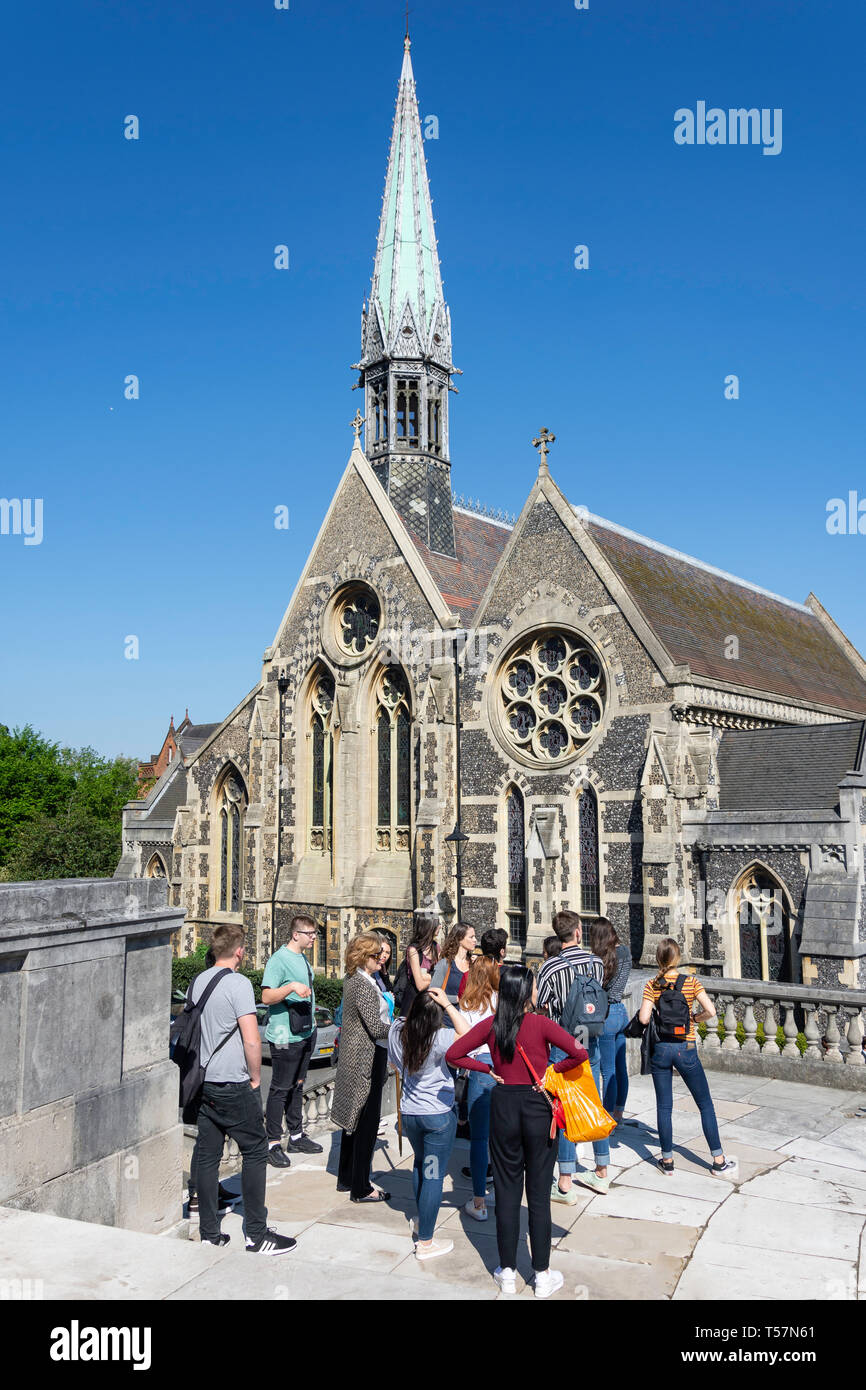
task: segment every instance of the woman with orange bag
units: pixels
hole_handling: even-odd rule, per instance
[[[524,965],[508,963],[502,965],[495,1016],[480,1021],[449,1048],[445,1059],[449,1066],[488,1073],[498,1083],[491,1096],[490,1149],[494,1180],[499,1265],[493,1276],[504,1293],[516,1293],[516,1268],[521,1202],[525,1185],[529,1222],[529,1239],[536,1297],[548,1297],[563,1285],[563,1276],[549,1268],[552,1223],[549,1196],[557,1150],[555,1131],[553,1136],[551,1099],[537,1088],[535,1078],[545,1076],[552,1045],[560,1048],[566,1057],[555,1064],[555,1071],[565,1071],[588,1059],[588,1054],[569,1033],[548,1018],[530,1012],[537,999],[535,976]],[[493,1065],[471,1056],[478,1049],[488,1047]]]

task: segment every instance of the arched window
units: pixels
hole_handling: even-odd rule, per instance
[[[397,438],[416,448],[419,441],[419,402],[418,383],[416,379],[401,379],[396,382],[396,394]]]
[[[332,721],[335,691],[333,678],[328,673],[320,673],[312,682],[310,702],[310,814],[309,849],[323,853],[330,853],[332,849],[333,829],[333,744]]]
[[[741,978],[794,983],[798,974],[794,967],[792,943],[792,925],[784,891],[773,875],[761,866],[752,866],[742,877],[735,891],[735,918]]]
[[[438,396],[432,394],[428,399],[428,419],[427,423],[428,447],[431,453],[440,454],[440,404]]]
[[[145,876],[149,878],[159,878],[163,879],[167,878],[167,873],[165,863],[159,853],[154,853],[151,858],[147,866]]]
[[[375,710],[376,806],[376,847],[380,850],[408,850],[411,800],[410,758],[411,754],[410,721],[408,688],[404,676],[398,668],[392,667],[382,672],[377,685]]]
[[[243,818],[246,805],[246,793],[240,774],[231,767],[224,776],[217,792],[217,820],[219,840],[218,874],[218,912],[238,914],[242,909]]]
[[[505,802],[507,837],[507,870],[508,898],[506,909],[511,939],[520,942],[525,941],[526,911],[526,859],[524,798],[518,788],[512,785],[507,789]]]
[[[580,891],[581,911],[597,915],[600,911],[600,889],[598,815],[597,801],[593,790],[587,786],[581,792],[578,803],[578,830],[580,873]]]

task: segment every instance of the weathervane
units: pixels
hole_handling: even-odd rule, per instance
[[[360,435],[362,427],[365,423],[365,417],[362,417],[360,409],[357,409],[355,416],[351,424],[354,431],[355,444],[359,444],[360,440]]]
[[[539,436],[532,441],[533,446],[539,450],[540,457],[539,472],[540,475],[549,475],[549,470],[547,462],[547,457],[550,447],[555,441],[556,436],[550,433],[546,426],[540,432]]]

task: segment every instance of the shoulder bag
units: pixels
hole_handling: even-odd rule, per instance
[[[533,1089],[545,1097],[551,1109],[551,1116],[550,1139],[553,1140],[556,1136],[558,1130],[566,1129],[566,1116],[562,1102],[558,1096],[552,1096],[544,1087],[528,1058],[523,1048],[518,1042],[517,1047],[533,1079]]]

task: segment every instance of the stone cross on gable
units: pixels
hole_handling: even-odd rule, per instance
[[[365,417],[362,417],[360,409],[358,409],[351,423],[354,433],[355,444],[359,444],[361,429],[365,422]]]
[[[539,436],[532,441],[534,447],[538,449],[540,455],[539,474],[547,475],[549,472],[547,461],[550,445],[554,442],[556,437],[545,426],[540,432]]]

